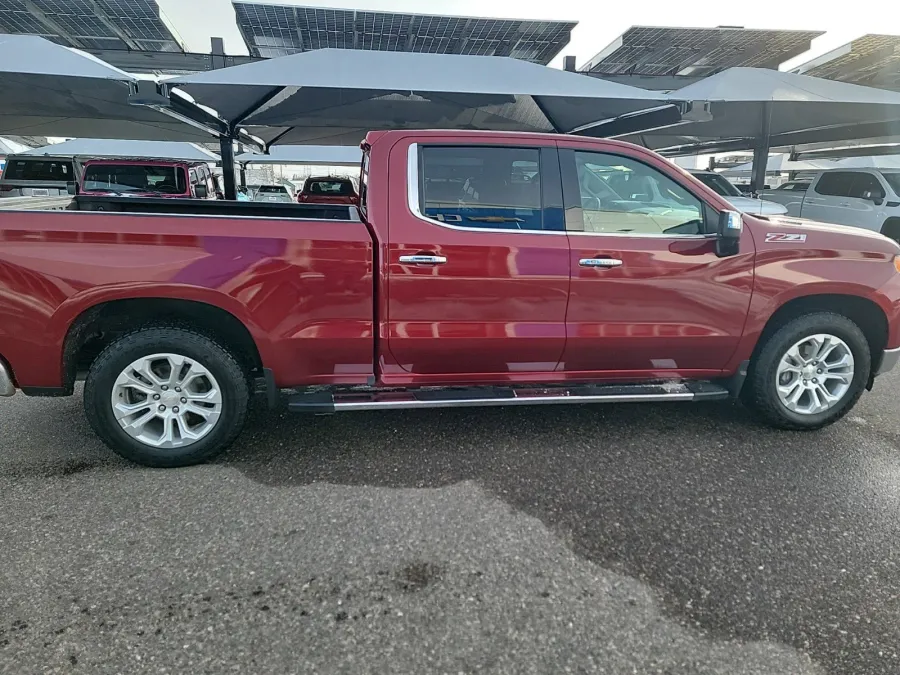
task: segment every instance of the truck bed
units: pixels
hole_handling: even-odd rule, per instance
[[[59,210],[78,211],[106,211],[110,212],[210,216],[221,216],[326,220],[358,220],[356,207],[337,204],[307,204],[252,202],[112,196],[79,195],[74,197],[47,197],[43,198],[25,197],[0,199],[0,210],[27,211]]]

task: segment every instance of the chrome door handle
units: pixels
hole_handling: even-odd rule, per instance
[[[579,265],[583,267],[587,267],[608,268],[623,266],[623,261],[619,259],[609,258],[588,258],[579,260]]]
[[[446,263],[448,259],[444,256],[432,255],[407,255],[403,256],[400,256],[399,261],[402,264],[429,265],[442,265]]]

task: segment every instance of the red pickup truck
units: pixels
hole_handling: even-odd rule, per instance
[[[620,142],[555,135],[400,131],[370,133],[364,145],[359,207],[77,196],[67,212],[3,212],[0,232],[0,394],[70,395],[83,375],[85,411],[95,431],[120,455],[149,466],[181,466],[206,460],[226,448],[241,432],[254,386],[264,387],[273,406],[289,388],[288,406],[297,412],[634,401],[690,401],[739,397],[770,424],[787,429],[817,429],[845,415],[877,375],[893,367],[900,357],[900,246],[880,235],[851,228],[743,215],[691,176],[650,151]]]

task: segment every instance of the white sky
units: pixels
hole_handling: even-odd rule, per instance
[[[867,33],[900,34],[900,10],[894,0],[870,0],[866,2],[792,2],[728,0],[564,0],[558,3],[546,0],[529,3],[518,0],[340,0],[312,0],[308,2],[278,0],[279,4],[503,18],[577,20],[579,24],[573,32],[572,40],[553,65],[560,65],[563,55],[576,55],[578,68],[632,25],[648,25],[690,27],[741,26],[748,28],[819,30],[827,33],[813,42],[813,50],[788,65],[798,65]],[[223,37],[228,54],[247,54],[246,48],[236,26],[230,0],[158,0],[165,17],[184,41],[189,51],[209,52],[209,36]]]

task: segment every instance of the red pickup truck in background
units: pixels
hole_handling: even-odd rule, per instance
[[[554,135],[400,131],[370,133],[364,146],[359,207],[76,196],[68,212],[4,212],[0,239],[0,394],[70,395],[83,375],[85,411],[94,429],[115,452],[145,465],[176,466],[204,461],[226,448],[242,430],[254,385],[263,384],[273,406],[288,388],[290,409],[310,413],[397,408],[740,398],[770,424],[789,429],[816,429],[843,416],[875,378],[900,359],[900,246],[880,235],[856,229],[742,215],[691,176],[650,151],[620,142]]]

